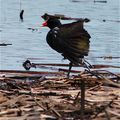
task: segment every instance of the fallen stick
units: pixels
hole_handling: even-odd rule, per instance
[[[69,0],[72,2],[91,2],[88,0]],[[95,0],[92,2],[96,3],[95,2],[103,3],[107,3],[107,0]]]
[[[106,71],[106,74],[112,76],[116,76],[117,80],[117,83],[120,78],[120,75],[118,74],[116,74],[106,70],[94,70],[94,72],[99,72],[97,73],[104,75]],[[100,72],[105,72],[103,73],[99,73]]]
[[[20,111],[19,108],[14,108],[16,109],[9,109],[4,111],[0,111],[0,116],[2,116],[8,114],[12,114],[16,112]]]
[[[108,110],[104,110],[105,114],[107,120],[111,120],[111,119],[107,111]]]
[[[46,103],[47,110],[49,110],[53,112],[58,118],[62,117],[60,113],[56,110],[53,108],[54,107],[49,104],[51,103]]]
[[[46,20],[50,18],[54,18],[64,20],[79,20],[83,22],[90,22],[90,19],[86,18],[78,18],[66,17],[65,15],[61,14],[56,14],[52,15],[45,13],[45,14],[41,16],[44,20]],[[110,22],[120,22],[120,20],[110,20],[102,19],[104,20],[97,19],[95,20],[99,20],[103,22],[109,21]],[[94,1],[97,2],[105,3],[107,1]]]
[[[41,107],[44,111],[50,110],[54,113],[59,117],[61,117],[60,113],[58,113],[53,107],[49,107],[51,106],[47,103],[46,104],[48,108],[49,109],[46,108],[36,100],[36,96],[35,95],[37,94],[33,94],[32,89],[30,89],[31,96],[32,96],[36,104]],[[51,92],[50,91],[50,93],[51,93]]]
[[[114,100],[118,98],[118,96],[115,96],[109,103],[105,105],[101,105],[100,107],[96,107],[96,109],[97,113],[94,115],[93,119],[94,119],[102,112],[106,110],[106,107],[107,109],[110,105],[111,107],[111,105],[114,101]]]
[[[39,92],[32,92],[31,94],[31,91],[25,90],[19,90],[16,92],[20,95],[24,94],[22,95],[26,94],[24,95],[32,95],[30,94],[34,95],[38,95],[49,96],[59,96],[63,95],[64,96],[68,96],[69,94],[64,93],[60,91],[55,90],[57,91],[53,90],[54,91],[46,90],[39,90]]]
[[[47,109],[39,102],[38,102],[34,96],[32,96],[36,104],[45,111],[47,111]]]
[[[96,69],[101,68],[120,68],[120,66],[107,65],[102,65],[98,64],[100,65],[92,65],[94,70],[95,69],[98,68]]]
[[[15,73],[22,74],[30,74],[33,75],[31,74],[35,75],[34,74],[38,75],[36,74],[41,75],[64,75],[64,73],[62,72],[43,72],[33,71],[29,71],[15,70],[0,70],[0,73],[4,74],[2,73],[6,74],[4,73],[13,73],[17,74]]]
[[[48,66],[52,66],[50,65],[57,66],[61,66],[59,65],[64,66],[70,66],[67,64],[41,64],[43,63],[40,64],[32,63],[28,60],[27,60],[23,63],[23,67],[27,70],[29,70],[31,67],[36,68],[40,68],[47,69],[56,70],[60,72],[61,71],[66,72],[70,71],[67,69],[57,68],[49,67],[45,67]],[[75,70],[71,70],[71,72],[75,73],[79,73],[82,71]]]
[[[0,46],[3,46],[12,45],[12,44],[1,43]]]
[[[80,90],[81,88],[81,96],[80,103],[81,107],[80,112],[80,119],[83,120],[84,120],[84,118],[85,112],[84,114],[85,110],[85,82],[83,78],[81,81]]]
[[[2,90],[0,90],[1,93],[4,93],[8,95],[12,95],[16,93],[12,91]],[[1,105],[1,104],[0,103],[0,105]]]
[[[110,110],[107,110],[107,112],[116,116],[120,118],[120,113],[118,113],[114,111]]]
[[[98,84],[100,85],[97,85],[91,88],[87,89],[87,91],[92,91],[93,90],[100,89],[100,86],[103,84]]]
[[[120,84],[116,83],[109,79],[100,74],[99,72],[95,71],[91,71],[85,70],[93,76],[97,77],[98,80],[102,80],[100,81],[104,84],[110,85],[115,87],[120,88]]]
[[[94,0],[94,4],[96,2],[103,3],[107,3],[107,0]]]
[[[59,64],[53,63],[55,64],[51,63],[46,63],[48,64],[42,63],[31,63],[31,61],[29,60],[25,60],[27,61],[23,62],[23,67],[27,70],[29,70],[31,68],[45,68],[53,70],[63,71],[67,72],[69,72],[65,70],[67,69],[56,68],[52,67],[45,67],[48,66],[57,66],[61,67],[59,66],[65,67],[69,67],[69,64]],[[111,68],[109,67],[114,68],[120,68],[120,66],[106,65],[102,65],[98,64],[100,65],[92,65],[92,69],[103,68]],[[78,65],[80,66],[76,65],[73,65],[73,67],[84,67],[84,65]],[[81,72],[79,71],[74,71],[77,72]],[[72,70],[71,71],[72,73]]]
[[[32,96],[36,104],[40,107],[45,111],[48,111],[48,109],[43,106],[43,105],[38,102],[34,96]],[[61,117],[60,113],[59,113],[52,107],[50,107],[47,103],[47,105],[51,111],[55,113],[58,117]]]
[[[0,104],[0,108],[2,106],[8,106],[6,105],[13,106],[17,103],[15,102],[17,102],[25,95],[21,95],[21,96],[14,97],[11,99],[7,100],[7,101]],[[15,93],[14,94],[15,96]]]
[[[99,57],[95,57],[95,58],[99,58],[108,59],[120,59],[120,57],[108,56],[103,56]]]
[[[44,20],[46,20],[50,18],[54,18],[64,20],[80,20],[82,22],[88,22],[91,21],[87,18],[83,19],[84,18],[75,18],[67,17],[64,15],[60,14],[56,14],[52,15],[45,13],[45,14],[41,16]]]
[[[73,104],[76,104],[76,100],[77,101],[80,94],[80,92],[78,92],[74,100]]]
[[[120,88],[120,84],[116,83],[109,79],[104,77],[104,79],[102,79],[103,83],[104,84],[105,84],[115,87]]]

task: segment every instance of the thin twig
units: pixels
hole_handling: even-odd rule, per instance
[[[76,102],[80,94],[80,92],[78,92],[76,98],[75,96],[74,103],[72,104],[76,104]]]
[[[80,114],[81,120],[84,120],[84,116],[85,106],[85,82],[83,78],[81,81],[81,87],[80,85],[81,89],[81,112],[80,110],[81,113]]]
[[[96,111],[98,112],[94,115],[93,119],[95,119],[98,115],[99,114],[104,111],[105,111],[106,108],[110,106],[111,106],[111,105],[114,101],[114,100],[118,98],[118,96],[115,96],[108,104],[103,106],[102,104],[102,106],[98,108],[97,106]]]
[[[109,114],[108,116],[108,112],[105,110],[104,110],[107,120],[111,120]]]

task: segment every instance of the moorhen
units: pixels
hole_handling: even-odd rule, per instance
[[[46,38],[47,42],[51,48],[55,50],[59,53],[65,58],[63,59],[68,59],[70,61],[69,66],[69,70],[67,76],[69,78],[70,71],[73,65],[77,65],[84,64],[83,60],[84,56],[87,56],[89,51],[89,43],[90,43],[89,39],[91,38],[88,32],[83,28],[83,24],[84,22],[83,20],[79,20],[71,23],[65,24],[61,24],[60,20],[55,18],[49,18],[49,19],[45,21],[42,25],[50,28],[50,31],[48,33]]]

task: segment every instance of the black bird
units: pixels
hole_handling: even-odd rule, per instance
[[[69,70],[67,76],[69,78],[70,71],[73,65],[78,65],[82,64],[86,65],[83,61],[84,56],[87,56],[89,51],[89,43],[90,43],[89,39],[91,38],[88,32],[83,28],[83,22],[84,24],[85,20],[78,20],[78,21],[66,24],[61,24],[60,20],[59,20],[55,18],[50,18],[42,24],[44,25],[42,26],[46,26],[50,28],[50,31],[48,33],[46,38],[47,42],[50,46],[53,49],[60,53],[65,58],[63,59],[68,59],[70,62],[69,66]]]

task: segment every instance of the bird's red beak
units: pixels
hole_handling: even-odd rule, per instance
[[[46,20],[42,25],[42,27],[46,27],[48,25]]]

